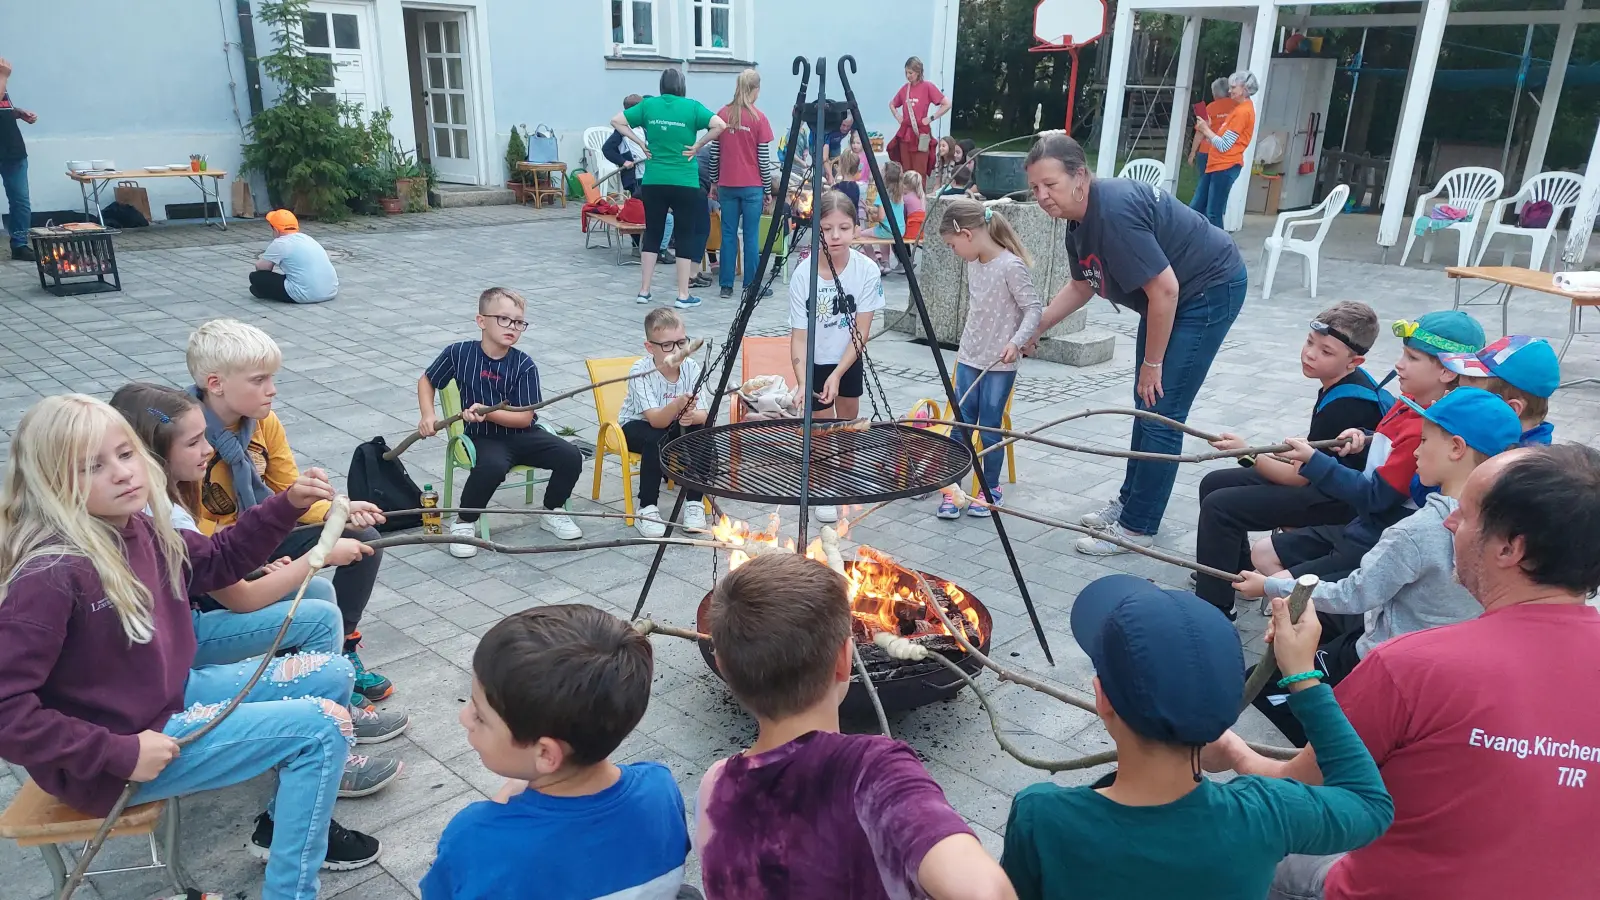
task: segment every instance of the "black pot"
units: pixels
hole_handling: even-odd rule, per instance
[[[1027,154],[1023,151],[989,151],[977,156],[975,174],[978,186],[987,199],[997,199],[1018,191],[1026,191],[1028,186],[1024,164]]]

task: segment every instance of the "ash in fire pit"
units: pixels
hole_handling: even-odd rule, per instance
[[[37,260],[36,266],[42,288],[58,296],[121,290],[112,237],[119,232],[91,223],[83,223],[64,226],[52,226],[30,229],[30,235]]]

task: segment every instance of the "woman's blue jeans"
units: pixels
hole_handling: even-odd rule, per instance
[[[718,187],[718,196],[721,202],[722,252],[719,276],[720,288],[732,288],[734,282],[735,262],[741,252],[743,257],[742,284],[747,288],[756,278],[756,261],[759,256],[759,234],[765,190],[759,186],[746,187]],[[736,243],[741,221],[743,222],[743,242]]]
[[[1135,405],[1183,423],[1228,331],[1242,308],[1247,288],[1247,272],[1241,267],[1233,280],[1210,287],[1199,294],[1180,299],[1163,361],[1161,386],[1163,394],[1153,406],[1146,406],[1135,390]],[[1157,533],[1176,478],[1178,464],[1129,459],[1119,496],[1123,509],[1119,522],[1125,530],[1141,534]],[[1165,425],[1137,418],[1133,420],[1130,450],[1168,454],[1182,453],[1183,433]],[[1142,316],[1137,334],[1135,359],[1142,363],[1145,357],[1147,323]]]
[[[1226,169],[1209,173],[1202,173],[1189,207],[1205,215],[1212,225],[1223,229],[1223,222],[1231,190],[1241,171],[1241,166],[1236,165]]]
[[[326,855],[328,826],[354,733],[347,707],[355,676],[350,663],[337,653],[302,653],[278,658],[237,709],[204,737],[186,746],[155,779],[141,786],[131,802],[143,803],[235,785],[276,768],[279,780],[271,812],[275,824],[262,894],[263,900],[314,900],[318,896],[320,867]],[[240,662],[192,669],[184,693],[185,710],[173,716],[162,730],[177,739],[214,719],[259,666],[258,658]]]
[[[1016,371],[990,371],[979,380],[982,370],[958,362],[955,374],[956,397],[962,398],[960,409],[960,421],[992,428],[1002,427],[1003,416],[1017,376]],[[985,479],[991,487],[997,487],[1004,468],[1005,451],[997,451],[980,457]],[[1002,435],[991,432],[979,432],[982,447],[987,448],[1003,439]],[[957,439],[970,444],[971,438],[969,429],[957,429]],[[968,392],[976,380],[977,388]]]
[[[193,666],[197,668],[235,662],[263,654],[269,649],[288,611],[292,593],[278,602],[251,613],[237,613],[227,610],[194,612],[193,619],[197,642],[197,650]],[[341,612],[335,603],[336,593],[331,580],[314,576],[285,635],[282,647],[307,652],[340,653],[343,640],[343,624]]]

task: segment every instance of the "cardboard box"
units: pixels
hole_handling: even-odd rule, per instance
[[[1247,196],[1246,212],[1256,214],[1277,215],[1280,203],[1282,179],[1280,175],[1252,175]]]

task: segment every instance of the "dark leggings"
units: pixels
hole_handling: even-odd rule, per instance
[[[276,300],[286,302],[294,302],[292,297],[286,291],[286,276],[282,273],[266,270],[258,269],[250,272],[250,293],[257,298]]]
[[[1349,505],[1328,496],[1314,486],[1282,486],[1269,481],[1253,468],[1231,467],[1207,472],[1199,487],[1200,508],[1196,539],[1196,561],[1231,573],[1251,569],[1247,537],[1249,531],[1269,531],[1276,528],[1344,524],[1355,516]],[[1197,579],[1197,595],[1227,612],[1235,606],[1233,584],[1202,574]]]
[[[1318,612],[1322,633],[1316,656],[1316,665],[1324,674],[1322,681],[1331,687],[1336,685],[1358,665],[1357,641],[1364,635],[1364,617],[1360,615],[1343,615]],[[1285,701],[1274,705],[1268,697],[1287,693],[1275,684],[1282,676],[1273,665],[1274,672],[1267,685],[1251,702],[1270,721],[1297,747],[1304,747],[1309,742],[1303,728]]]
[[[639,195],[645,207],[645,230],[641,252],[659,254],[668,213],[673,215],[678,257],[693,262],[701,260],[705,253],[705,246],[709,233],[709,209],[706,195],[700,188],[658,184],[642,186]]]
[[[638,473],[638,500],[641,507],[658,505],[660,489],[663,478],[661,463],[660,444],[682,433],[682,427],[676,423],[667,429],[654,428],[647,420],[639,419],[624,423],[622,427],[629,451],[641,455]],[[685,503],[699,502],[702,498],[702,493],[690,491],[685,494]]]
[[[377,577],[383,554],[382,549],[376,549],[371,556],[365,556],[352,563],[338,568],[332,579],[336,592],[336,602],[342,614],[344,631],[347,637],[356,633],[363,613],[370,599]],[[309,528],[293,532],[283,541],[272,555],[274,559],[285,556],[296,558],[308,552],[320,539],[320,529]],[[377,539],[380,535],[376,528],[346,529],[344,536],[365,542]]]
[[[559,509],[567,502],[583,466],[583,455],[573,444],[535,425],[510,435],[472,436],[477,458],[461,494],[460,503],[464,508],[486,508],[514,465],[523,465],[550,471],[544,498],[544,507],[549,510]],[[475,522],[479,515],[463,513],[458,515],[461,522]]]

